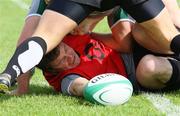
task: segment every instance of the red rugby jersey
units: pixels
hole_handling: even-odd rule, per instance
[[[49,84],[57,91],[60,91],[61,83],[60,83],[64,76],[69,74],[74,73],[80,75],[85,78],[89,80],[97,75],[105,73],[115,73],[120,74],[126,77],[127,77],[126,74],[125,67],[122,59],[119,53],[113,50],[106,46],[101,42],[95,40],[91,38],[91,36],[87,34],[88,35],[78,36],[73,36],[69,35],[64,38],[63,42],[64,42],[71,47],[77,52],[79,53],[81,62],[80,63],[77,67],[66,71],[62,72],[55,76],[50,73],[46,72],[44,72],[44,75]]]

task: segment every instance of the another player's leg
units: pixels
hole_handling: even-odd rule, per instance
[[[14,54],[3,73],[0,76],[0,91],[6,91],[7,89],[14,80],[21,74],[26,72],[38,64],[44,55],[51,50],[62,40],[64,36],[77,26],[77,24],[81,22],[84,18],[88,16],[88,14],[92,12],[92,8],[91,10],[88,6],[82,6],[73,2],[70,2],[66,0],[53,0],[49,6],[47,10],[46,9],[41,19],[35,32],[32,37],[21,44],[16,50]],[[8,78],[3,76],[5,75],[4,74],[8,74]],[[76,10],[69,10],[70,7]],[[73,17],[76,16],[78,17]]]
[[[159,52],[164,53],[176,53],[178,56],[180,53],[180,37],[179,33],[172,22],[168,12],[161,0],[139,0],[141,1],[131,0],[132,1],[128,4],[126,3],[130,1],[124,0],[122,0],[120,4],[121,4],[124,9],[143,27],[144,31],[151,35],[153,40],[154,44],[160,48],[156,50]],[[141,11],[141,13],[138,12]],[[131,7],[134,6],[136,7]]]
[[[172,58],[159,57],[152,55],[146,55],[146,56],[142,58],[137,67],[136,73],[137,79],[141,86],[154,90],[167,90],[167,89],[171,90],[175,90],[180,89],[180,84],[179,86],[180,80],[180,61],[177,60]]]
[[[170,15],[173,22],[176,27],[176,29],[177,27],[179,31],[180,29],[180,19],[179,21],[180,17],[180,9],[178,5],[178,1],[176,0],[162,0],[166,7]]]

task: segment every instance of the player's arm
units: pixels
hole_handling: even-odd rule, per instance
[[[88,80],[85,78],[79,75],[75,74],[67,74],[69,75],[65,76],[61,82],[61,90],[63,94],[72,96],[76,96],[83,97],[83,92],[85,87],[89,81],[90,80]]]
[[[29,70],[28,72],[23,74],[18,78],[17,79],[17,88],[11,91],[10,94],[11,95],[19,95],[17,96],[22,95],[28,93],[29,89],[29,85],[32,74],[31,70],[30,72]]]
[[[105,34],[101,33],[93,33],[95,32],[91,33],[92,38],[99,41],[103,42],[103,44],[119,52],[130,52],[130,50],[128,50],[122,46],[121,47],[120,43],[117,43],[119,42],[115,40],[113,35],[110,33]]]
[[[82,97],[83,96],[83,92],[86,85],[89,81],[85,78],[81,77],[77,78],[72,82],[72,83],[70,87],[70,92],[73,94],[71,95],[80,96]]]
[[[92,33],[93,38],[101,41],[106,45],[117,51],[124,52],[130,52],[132,49],[132,37],[131,33],[132,27],[134,23],[135,22],[131,19],[129,17],[126,12],[124,12],[120,7],[119,9],[115,9],[113,13],[112,14],[108,16],[108,22],[110,29],[111,27],[112,34],[102,34]]]
[[[126,24],[122,24],[122,23],[120,24],[116,24],[118,25],[114,26],[112,30],[112,35],[111,33],[107,34],[97,33],[91,33],[91,35],[93,38],[94,39],[95,39],[102,42],[107,46],[108,46],[113,49],[120,52],[131,52],[132,48],[131,49],[132,45],[132,36],[130,32],[131,29],[127,29],[127,28],[123,30],[123,28],[119,28],[121,27],[119,25],[123,26],[123,25],[125,26]],[[124,21],[123,23],[125,23]]]
[[[18,46],[33,34],[38,24],[42,14],[44,11],[47,5],[44,0],[32,0],[31,6],[29,10],[28,15],[26,17],[24,25],[20,35],[19,39],[17,43],[17,47]],[[28,72],[24,74],[17,79],[18,85],[17,89],[13,90],[10,94],[15,95],[19,95],[24,94],[28,92],[29,82],[31,76],[30,73],[31,73],[29,70]]]

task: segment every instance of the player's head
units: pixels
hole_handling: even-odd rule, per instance
[[[53,73],[57,73],[64,70],[70,69],[75,67],[80,64],[80,59],[77,53],[70,47],[66,44],[62,42],[58,45],[58,46],[46,55],[43,58],[37,67],[38,67],[43,70],[46,71]]]
[[[73,35],[81,35],[86,34],[90,32],[92,32],[92,31],[95,27],[99,21],[100,21],[106,16],[110,15],[112,13],[113,9],[112,10],[104,11],[106,12],[101,12],[95,11],[92,13],[84,20],[70,33]]]

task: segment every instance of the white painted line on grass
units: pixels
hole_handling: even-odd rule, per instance
[[[13,2],[21,8],[27,10],[29,9],[29,5],[24,2],[21,0],[10,0]]]
[[[176,116],[180,115],[180,106],[173,104],[169,99],[164,97],[165,96],[161,94],[145,93],[142,95],[146,96],[149,101],[152,102],[153,105],[159,110],[164,113],[168,116]]]

